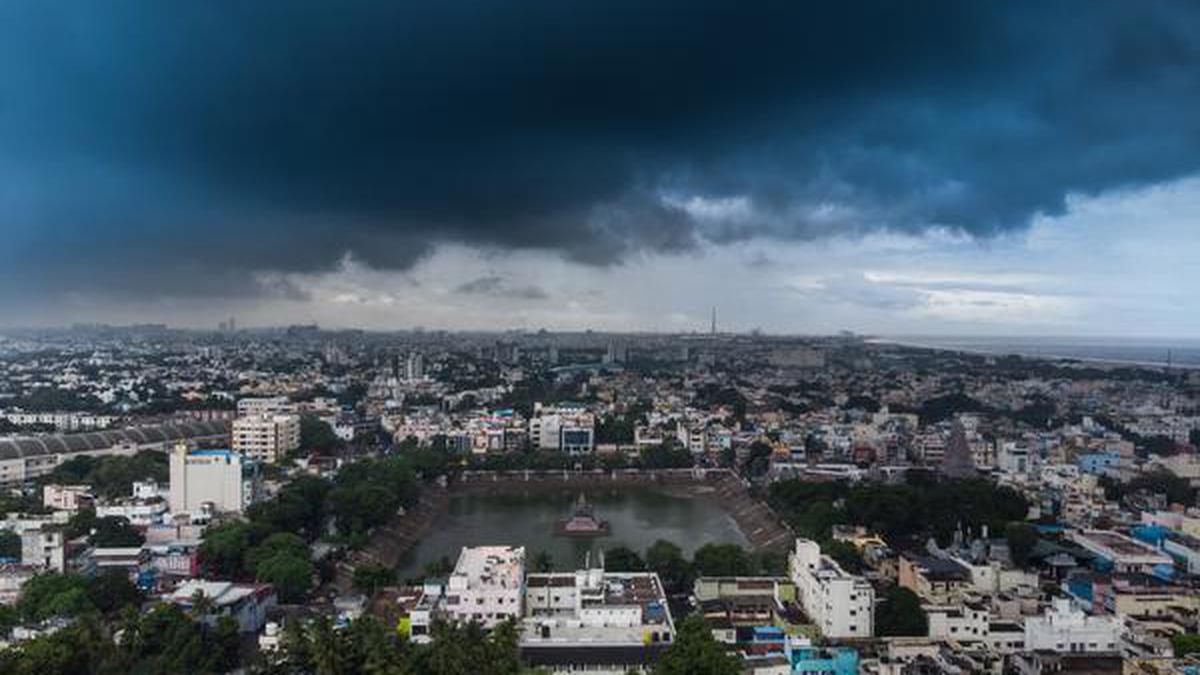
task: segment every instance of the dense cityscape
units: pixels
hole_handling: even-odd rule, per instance
[[[1190,663],[1199,647],[1200,512],[1195,509],[1200,473],[1200,371],[922,349],[855,336],[792,338],[712,331],[680,334],[371,332],[322,330],[310,325],[247,331],[230,320],[215,331],[178,330],[156,325],[10,331],[0,344],[0,477],[5,489],[0,527],[0,670],[6,673],[141,672],[352,673],[566,672],[731,673],[1117,672]],[[713,508],[698,517],[728,524],[713,542],[684,529],[653,539],[615,517],[649,493],[669,502],[658,519],[694,503]],[[539,516],[541,535],[497,523],[419,561],[412,552],[461,518],[464,505],[500,511],[524,500]]]
[[[1200,675],[1200,292],[1200,3],[1195,0],[418,0],[88,1],[0,0],[0,675]]]

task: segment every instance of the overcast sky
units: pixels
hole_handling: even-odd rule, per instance
[[[713,305],[724,329],[805,332],[1142,335],[1200,337],[1200,73],[1200,6],[1186,2],[784,2],[488,0],[49,3],[13,0],[0,8],[0,325],[151,321],[207,326],[234,315],[243,326],[315,321],[328,326],[684,330],[705,328]]]

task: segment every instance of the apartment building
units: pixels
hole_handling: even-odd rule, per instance
[[[490,628],[506,619],[519,619],[522,613],[525,565],[525,551],[524,547],[499,546],[482,546],[463,549],[446,584],[446,601],[444,608],[449,619],[459,621],[476,621],[486,628]]]
[[[1030,617],[1025,620],[1025,645],[1027,650],[1034,651],[1074,652],[1079,653],[1112,652],[1118,650],[1122,632],[1122,621],[1116,616],[1090,616],[1080,609],[1073,607],[1069,599],[1059,599],[1040,616]]]
[[[655,573],[611,573],[590,564],[587,569],[561,573],[529,574],[526,584],[525,615],[520,645],[523,658],[532,666],[552,672],[579,672],[624,674],[630,672],[644,672],[674,641],[674,627],[663,587]]]
[[[285,396],[243,398],[237,401],[237,413],[239,417],[265,415],[297,413],[297,405]]]
[[[533,414],[529,422],[529,438],[535,449],[556,450],[569,454],[588,454],[594,449],[594,436],[595,416],[582,405],[562,404],[555,406],[544,406],[539,403],[534,406]]]
[[[232,431],[232,450],[244,456],[261,462],[274,463],[298,448],[300,444],[300,417],[294,414],[278,413],[264,413],[240,417],[233,422]]]
[[[789,558],[789,573],[796,586],[797,597],[809,618],[826,638],[867,638],[873,636],[874,628],[873,618],[875,597],[873,587],[863,577],[847,573],[830,557],[821,553],[820,545],[813,541],[799,537]]]

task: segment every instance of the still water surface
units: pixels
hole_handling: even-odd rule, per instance
[[[586,553],[624,545],[641,553],[659,538],[677,543],[688,556],[705,543],[734,543],[744,546],[749,544],[729,515],[715,500],[662,492],[649,488],[624,488],[617,490],[586,489],[585,494],[597,517],[610,522],[609,536],[590,538],[555,536],[555,523],[573,513],[580,490],[542,490],[502,495],[461,495],[452,497],[446,513],[401,561],[398,570],[400,579],[419,577],[425,565],[447,555],[453,563],[463,545],[524,545],[530,558],[539,550],[550,553],[557,569],[573,569],[583,564]]]

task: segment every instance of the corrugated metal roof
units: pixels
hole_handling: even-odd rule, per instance
[[[125,429],[71,434],[50,434],[31,437],[0,439],[0,460],[10,460],[54,454],[72,454],[91,451],[99,451],[129,442],[140,445],[223,435],[229,433],[229,425],[223,421],[198,421],[129,428]]]

